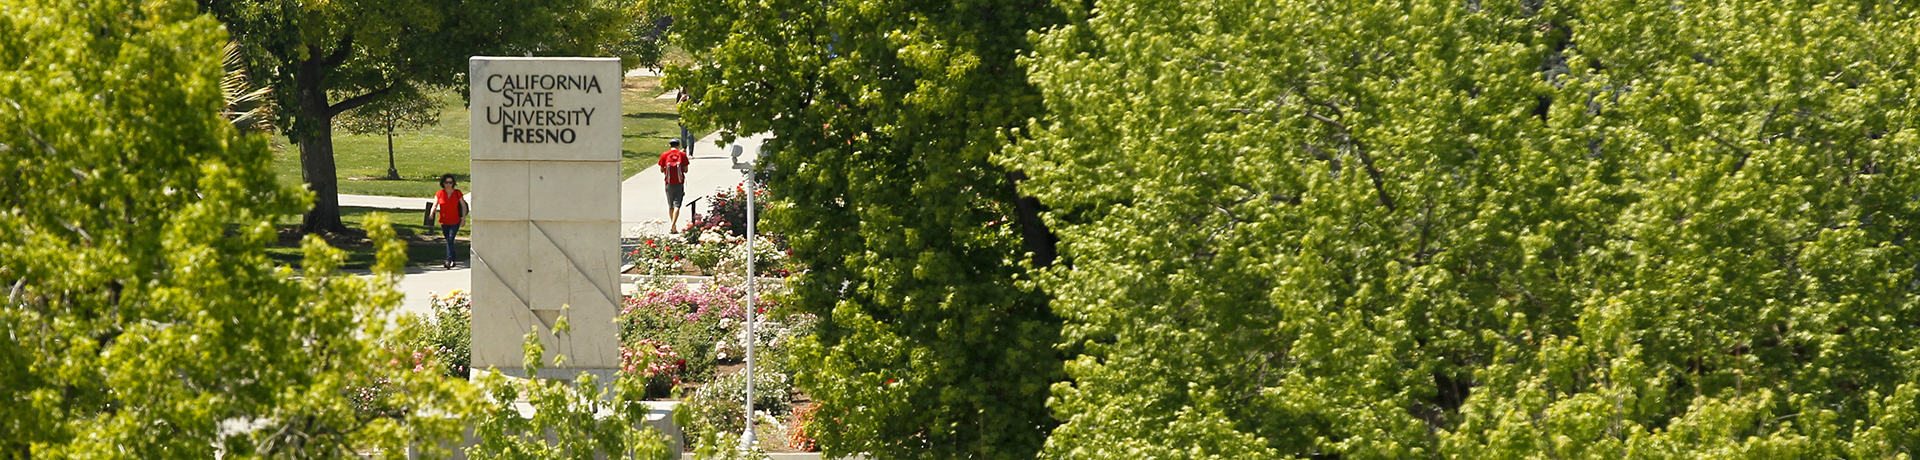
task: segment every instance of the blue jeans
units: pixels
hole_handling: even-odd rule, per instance
[[[458,233],[460,226],[458,223],[453,225],[441,225],[442,233],[446,243],[446,261],[450,263],[455,261],[455,238]]]
[[[693,154],[695,140],[692,133],[684,124],[679,124],[680,132],[681,132],[680,137],[685,153],[689,156],[689,160]]]

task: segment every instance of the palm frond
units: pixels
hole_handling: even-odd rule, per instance
[[[224,105],[222,113],[235,128],[243,132],[269,133],[274,131],[273,119],[276,108],[272,100],[270,87],[256,87],[250,79],[245,68],[243,52],[238,43],[230,41],[225,47],[222,66],[225,73],[221,83]]]

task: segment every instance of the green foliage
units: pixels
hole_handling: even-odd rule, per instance
[[[405,356],[374,341],[391,333],[385,316],[401,299],[395,290],[403,250],[383,217],[369,218],[368,233],[380,251],[373,276],[353,276],[336,270],[343,256],[311,236],[304,242],[305,268],[297,272],[272,262],[264,248],[276,240],[272,219],[302,209],[311,197],[274,181],[265,138],[240,135],[223,115],[221,51],[228,38],[213,18],[196,15],[190,2],[161,0],[94,1],[0,0],[0,287],[5,293],[0,322],[0,455],[9,458],[211,458],[216,456],[343,457],[375,449],[397,457],[410,442],[450,439],[460,432],[455,422],[395,418],[390,411],[355,411],[353,388],[382,377],[394,391],[380,398],[392,407],[458,413],[465,393],[434,375],[395,368]]]
[[[445,373],[448,377],[465,379],[470,376],[472,303],[469,292],[457,289],[444,295],[430,293],[431,322],[423,325],[427,331],[418,343],[424,348],[431,349],[434,357],[443,364]]]
[[[730,189],[723,187],[709,197],[708,207],[709,213],[698,220],[689,220],[688,232],[706,231],[711,232],[724,232],[725,236],[745,237],[746,231],[746,192],[743,184],[737,184]],[[767,207],[767,195],[764,183],[756,183],[754,210],[757,215],[765,215]]]
[[[738,437],[744,430],[746,418],[744,411],[747,377],[745,372],[735,372],[720,376],[700,388],[687,398],[677,411],[686,411],[685,415],[675,415],[689,423],[681,424],[690,436],[704,437],[712,433],[723,433]],[[756,366],[754,374],[754,402],[757,418],[783,415],[789,411],[792,400],[792,378],[783,368]]]
[[[639,67],[658,68],[666,55],[666,31],[672,22],[670,17],[661,16],[658,11],[643,11],[626,24],[626,38],[614,47],[614,54],[622,57],[623,68],[629,69]]]
[[[708,432],[703,434],[696,440],[693,458],[699,460],[766,460],[770,457],[757,445],[749,449],[741,449],[741,433],[730,434],[723,432]]]
[[[390,137],[398,131],[413,131],[438,124],[441,107],[438,101],[424,94],[397,94],[346,112],[337,121],[339,126],[351,134],[382,134]]]
[[[622,373],[613,383],[601,384],[593,375],[582,373],[571,383],[550,379],[509,379],[490,369],[476,379],[487,391],[487,411],[474,419],[473,435],[479,442],[465,450],[468,457],[479,460],[500,459],[671,459],[677,453],[669,451],[664,435],[643,425],[650,410],[640,399],[645,378]],[[544,350],[537,326],[525,338],[525,370],[530,375],[538,375]],[[556,332],[563,334],[569,330],[564,317],[555,325]],[[519,405],[523,400],[531,413],[524,413]],[[564,362],[564,356],[555,356],[556,365]]]
[[[398,132],[419,130],[439,123],[439,116],[442,108],[438,101],[421,92],[393,93],[393,94],[346,112],[337,121],[339,126],[352,134],[380,134],[386,136],[389,167],[386,179],[397,180],[402,179],[395,166],[393,143],[393,138]]]
[[[685,362],[678,372],[678,378],[693,381],[705,381],[711,378],[716,364],[715,345],[722,335],[720,321],[729,318],[737,323],[745,314],[738,306],[741,293],[709,284],[707,288],[695,290],[680,286],[664,291],[652,291],[640,296],[630,297],[623,302],[622,312],[616,320],[621,328],[621,341],[628,349],[641,350],[637,343],[642,340],[652,340],[665,345],[676,353]]]
[[[1048,271],[1042,282],[1062,317],[1072,383],[1055,384],[1051,406],[1063,421],[1047,443],[1046,458],[1230,458],[1312,456],[1348,458],[1906,458],[1920,443],[1915,383],[1920,377],[1920,311],[1913,233],[1920,208],[1920,96],[1915,94],[1916,13],[1910,5],[1845,2],[1571,2],[1115,0],[1073,13],[1076,23],[1045,32],[1028,64],[1051,112],[1004,162],[1033,176],[1021,189],[1042,198],[1069,265]]]
[[[660,236],[637,239],[634,248],[623,255],[623,262],[641,268],[649,275],[682,275],[684,263],[697,252],[702,251],[702,246],[690,243],[676,237]]]
[[[308,231],[341,231],[335,195],[338,187],[332,143],[333,119],[342,113],[388,97],[418,93],[424,88],[462,85],[469,58],[476,55],[601,56],[617,53],[637,12],[629,0],[573,0],[472,2],[457,0],[350,0],[315,2],[300,0],[197,0],[202,10],[216,16],[241,44],[249,75],[272,89],[278,123],[288,137],[300,144],[303,178],[320,199],[303,224]]]
[[[1054,422],[1044,405],[1047,385],[1062,378],[1055,342],[1059,323],[1041,294],[1021,284],[1027,272],[1019,230],[1007,225],[1016,210],[1010,174],[987,159],[1001,148],[1007,130],[1040,113],[1040,99],[1014,58],[1028,49],[1027,33],[1066,19],[1046,3],[999,1],[964,2],[896,0],[722,2],[656,0],[644,6],[674,18],[670,41],[690,53],[692,65],[667,68],[668,86],[687,86],[696,102],[681,105],[689,124],[740,133],[775,132],[761,160],[772,169],[767,182],[771,200],[764,227],[788,236],[798,263],[808,269],[790,280],[797,309],[822,318],[817,338],[796,349],[797,384],[821,403],[820,418],[842,420],[844,429],[820,433],[820,444],[828,457],[867,451],[880,458],[1026,458],[1038,450]]]

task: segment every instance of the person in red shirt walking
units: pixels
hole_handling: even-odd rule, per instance
[[[669,233],[677,233],[677,223],[679,212],[685,193],[684,187],[686,174],[690,160],[688,156],[680,150],[680,140],[670,140],[669,144],[670,148],[661,155],[657,165],[665,177],[667,200],[669,208],[668,213],[670,218]]]
[[[452,174],[444,174],[440,180],[441,190],[436,192],[433,214],[437,216],[446,245],[446,260],[442,266],[450,270],[455,267],[455,238],[469,211],[469,206],[462,192],[456,188],[458,179]]]

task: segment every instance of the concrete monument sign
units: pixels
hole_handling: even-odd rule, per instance
[[[538,327],[546,350],[542,377],[570,378],[582,371],[608,375],[619,366],[618,331],[612,320],[621,301],[618,281],[621,133],[621,70],[618,58],[552,58],[474,57],[470,59],[470,103],[471,185],[475,198],[472,214],[472,365],[476,370],[495,366],[510,375],[526,376],[522,362],[523,335]],[[564,313],[571,332],[555,336],[553,328]],[[564,368],[551,368],[555,353],[567,356]]]

